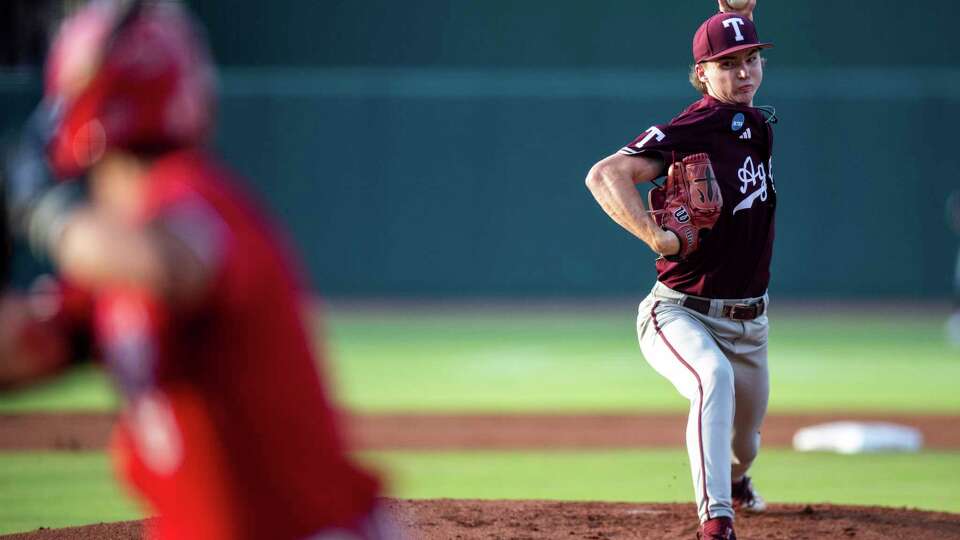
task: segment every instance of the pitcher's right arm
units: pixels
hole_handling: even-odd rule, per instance
[[[634,185],[655,179],[663,169],[663,165],[658,159],[644,156],[633,156],[616,153],[596,163],[590,170],[586,178],[586,185],[598,203],[612,220],[645,243],[658,255],[668,256],[676,254],[680,247],[678,238],[674,233],[662,230],[646,211],[640,194]]]

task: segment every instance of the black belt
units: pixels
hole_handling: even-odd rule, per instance
[[[735,320],[752,320],[764,314],[765,304],[763,298],[757,302],[752,304],[745,304],[723,305],[720,317],[729,318]],[[686,296],[680,304],[684,307],[688,308],[708,316],[710,315],[711,301],[707,299]]]

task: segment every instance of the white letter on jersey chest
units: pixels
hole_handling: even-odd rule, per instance
[[[750,209],[758,198],[762,201],[766,201],[768,197],[767,190],[767,172],[762,162],[756,167],[751,156],[747,156],[742,167],[737,172],[738,177],[741,182],[740,192],[745,194],[749,188],[757,185],[759,180],[759,188],[745,198],[734,208],[732,213],[735,214],[741,210]]]
[[[735,41],[744,41],[744,37],[739,28],[745,23],[741,18],[731,18],[723,21],[722,23],[725,28],[733,27],[735,34]]]
[[[666,135],[660,130],[656,126],[652,126],[647,130],[647,134],[641,141],[633,146],[637,148],[641,148],[648,142],[653,138],[656,137],[656,141],[659,142],[663,140]]]

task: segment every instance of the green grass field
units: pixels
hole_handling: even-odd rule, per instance
[[[692,496],[686,453],[681,450],[659,451],[630,451],[588,452],[382,452],[361,454],[362,460],[390,474],[392,495],[405,498],[498,498],[658,502],[671,501],[688,502]],[[825,454],[802,454],[786,451],[765,451],[754,469],[765,496],[772,502],[827,502],[845,504],[876,504],[960,512],[960,453],[924,453],[912,455],[841,456]],[[141,513],[112,478],[107,457],[101,453],[0,453],[0,533],[139,518]]]
[[[618,313],[498,314],[380,317],[347,314],[331,320],[333,347],[342,398],[353,408],[364,410],[509,411],[686,410],[687,405],[670,384],[646,364],[636,343],[633,312]],[[950,348],[943,339],[942,320],[934,317],[898,319],[872,315],[862,319],[774,314],[771,329],[770,362],[772,382],[771,411],[884,410],[935,412],[960,412],[960,392],[955,392],[955,381],[960,380],[960,350]]]
[[[327,319],[331,365],[340,399],[353,409],[364,411],[560,411],[569,412],[683,410],[687,404],[643,360],[634,339],[633,313],[596,310],[536,313],[529,310],[518,312],[340,311]],[[960,353],[943,343],[941,318],[931,316],[898,318],[876,313],[861,317],[828,317],[774,312],[771,333],[772,410],[780,412],[825,411],[960,413],[960,394],[953,388],[960,377]],[[392,495],[401,497],[532,498],[644,501],[689,501],[691,490],[685,452],[676,451],[414,453],[386,452],[362,454],[362,458],[387,472],[392,479]],[[765,450],[753,471],[766,497],[773,501],[895,505],[960,512],[960,453],[925,452],[911,455],[842,456]],[[137,517],[137,509],[112,481],[105,455],[98,453],[0,453],[0,533]],[[97,369],[87,366],[33,390],[0,396],[0,411],[110,409],[115,406],[109,385]]]
[[[604,311],[535,313],[528,310],[516,313],[465,313],[337,312],[327,319],[331,365],[340,399],[352,409],[363,411],[589,411],[685,410],[688,404],[644,362],[634,338],[633,313]],[[771,329],[770,362],[772,382],[771,411],[844,411],[960,412],[960,393],[953,388],[960,377],[960,351],[944,343],[940,317],[893,318],[875,314],[857,318],[774,314]],[[113,408],[114,400],[97,368],[77,369],[68,376],[29,391],[0,396],[0,411]]]

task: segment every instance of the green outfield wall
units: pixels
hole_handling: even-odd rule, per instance
[[[712,9],[709,0],[666,2],[424,1],[405,4],[384,1],[195,2],[222,64],[220,126],[215,142],[289,228],[315,286],[336,296],[580,296],[642,294],[653,278],[651,252],[605,217],[582,184],[589,166],[653,124],[667,121],[696,97],[686,81],[691,34]],[[959,241],[947,226],[943,204],[949,191],[960,188],[957,128],[960,124],[960,47],[947,46],[960,4],[931,0],[905,14],[895,2],[831,2],[827,14],[812,4],[767,0],[757,15],[762,38],[774,41],[758,103],[776,105],[778,116],[773,170],[779,202],[772,292],[784,298],[947,298]],[[3,125],[18,122],[37,88],[36,78],[7,74],[0,79]]]

